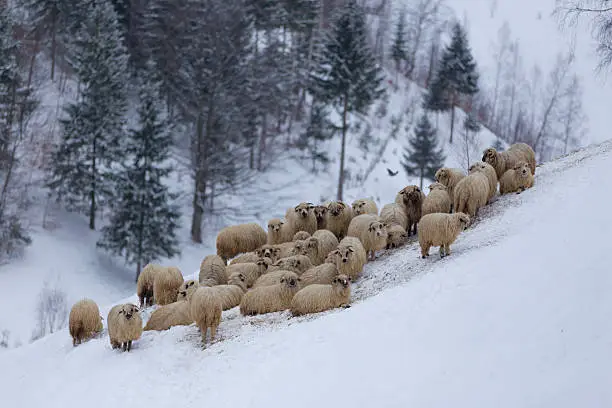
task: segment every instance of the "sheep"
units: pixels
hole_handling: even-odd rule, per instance
[[[291,312],[293,316],[298,316],[311,313],[316,313],[340,307],[350,307],[350,297],[351,293],[350,282],[350,278],[346,275],[342,274],[333,279],[332,284],[315,284],[305,287],[297,292],[294,296],[291,303]]]
[[[177,301],[167,305],[161,306],[152,313],[144,328],[144,331],[159,331],[166,330],[174,326],[183,326],[190,325],[193,321],[190,314],[189,303],[190,298],[200,285],[197,280],[186,280],[181,286],[178,292]]]
[[[393,249],[398,248],[402,246],[406,243],[408,239],[408,235],[405,229],[401,227],[401,226],[397,224],[392,225],[387,227],[387,240],[386,249]]]
[[[199,283],[203,286],[213,286],[227,283],[226,265],[222,258],[217,255],[207,255],[200,264]]]
[[[71,309],[69,316],[69,333],[73,340],[73,346],[76,346],[82,343],[82,341],[90,338],[97,333],[101,333],[103,329],[102,318],[98,306],[92,299],[84,298],[75,303]]]
[[[115,305],[109,312],[107,317],[109,338],[112,349],[120,348],[124,351],[131,351],[132,342],[140,338],[143,330],[141,317],[137,306],[130,303]]]
[[[429,186],[430,192],[425,198],[422,205],[422,215],[439,212],[444,213],[450,213],[451,209],[451,202],[450,197],[447,191],[447,186],[437,182],[433,183]]]
[[[306,240],[311,237],[311,234],[305,231],[299,231],[295,233],[293,237],[292,242],[295,242],[301,240]]]
[[[299,277],[302,288],[303,287],[314,284],[331,284],[336,276],[338,276],[338,270],[335,263],[324,263],[309,269],[303,274]]]
[[[483,152],[482,161],[491,165],[495,169],[498,180],[500,179],[506,171],[513,168],[518,162],[523,161],[529,164],[532,175],[535,175],[536,164],[535,153],[529,145],[525,143],[518,143],[511,145],[505,152],[498,152],[492,147],[487,149]]]
[[[162,266],[154,264],[147,264],[142,270],[138,276],[137,281],[137,295],[139,299],[139,306],[140,308],[148,306],[152,306],[154,303],[153,290],[153,286],[155,278],[158,272],[164,268]]]
[[[308,256],[304,255],[294,255],[284,258],[283,258],[271,265],[268,269],[269,272],[280,270],[289,270],[294,272],[300,275],[304,272],[312,267],[313,265]]]
[[[300,288],[298,281],[298,277],[295,273],[286,271],[280,279],[278,284],[267,286],[262,286],[252,289],[244,295],[240,304],[240,313],[245,316],[252,316],[252,315],[269,313],[286,310],[291,307],[291,300]]]
[[[476,162],[469,167],[469,174],[479,171],[483,173],[487,178],[489,185],[489,191],[488,198],[487,202],[489,203],[496,193],[497,189],[498,180],[495,169],[489,164],[485,162]]]
[[[350,277],[354,281],[359,278],[367,261],[367,254],[360,240],[354,237],[345,237],[339,244],[337,249],[331,252],[325,262],[330,262],[336,265],[339,274],[344,274]]]
[[[392,203],[390,204],[386,204],[382,209],[380,213],[380,217],[388,226],[395,224],[401,226],[406,231],[408,224],[408,220],[406,215],[402,206],[396,203]]]
[[[290,226],[286,221],[279,218],[274,218],[268,221],[267,245],[273,245],[291,241],[293,234]]]
[[[184,281],[183,275],[179,269],[175,267],[166,267],[157,274],[154,281],[153,289],[155,302],[160,306],[172,303],[176,301],[179,287]]]
[[[332,232],[339,240],[345,237],[350,223],[353,217],[353,213],[352,208],[341,201],[333,201],[327,204],[327,208],[326,229]]]
[[[378,209],[376,203],[371,199],[357,199],[352,204],[353,216],[361,215],[366,214],[378,215]]]
[[[317,220],[317,229],[326,229],[327,211],[327,207],[323,205],[316,205],[313,211]]]
[[[454,201],[454,191],[456,184],[463,178],[467,176],[461,169],[444,167],[437,170],[435,174],[435,180],[440,183],[446,186],[451,202],[451,208]]]
[[[339,242],[335,235],[330,230],[317,230],[308,240],[298,241],[295,243],[294,254],[299,254],[308,256],[313,265],[319,265],[323,263],[327,254],[336,248]]]
[[[528,163],[524,162],[519,162],[514,168],[506,171],[500,180],[500,194],[505,194],[515,192],[518,194],[528,188],[534,187],[534,177],[531,173]]]
[[[278,244],[274,246],[274,255],[271,259],[274,261],[291,256],[293,254],[293,250],[295,243],[293,242],[286,242],[288,243]]]
[[[267,240],[267,235],[261,226],[256,223],[249,223],[230,226],[222,229],[217,236],[216,241],[216,245],[217,253],[225,262],[239,254],[253,251],[265,244]]]
[[[429,250],[431,246],[440,246],[440,257],[442,258],[451,254],[450,245],[453,244],[460,232],[466,229],[470,222],[470,217],[466,214],[462,212],[457,212],[452,214],[440,213],[435,213],[424,216],[419,223],[419,232],[418,237],[421,248],[421,254],[423,259],[429,256]]]
[[[212,287],[219,295],[222,305],[222,310],[229,310],[239,305],[243,296],[247,291],[247,281],[245,275],[239,272],[235,272],[229,277],[227,285],[219,285]]]
[[[220,324],[223,307],[222,295],[212,287],[199,287],[193,294],[189,302],[190,317],[201,331],[203,344],[206,345],[206,339],[208,330],[210,327],[210,342],[214,341],[217,329]]]
[[[231,260],[229,263],[230,265],[234,264],[245,263],[256,262],[260,257],[256,251],[252,251],[254,252],[249,252],[239,255]]]
[[[243,274],[246,279],[247,288],[250,288],[254,283],[262,274],[266,273],[270,265],[270,261],[265,258],[260,258],[257,263],[245,263],[241,264],[229,265],[226,270],[227,278],[237,273]]]
[[[317,230],[317,221],[313,211],[315,206],[311,203],[302,202],[293,208],[288,209],[285,215],[289,225],[290,235],[289,234],[290,239],[297,231],[305,231],[312,234]]]
[[[255,252],[257,258],[249,262],[256,262],[262,258],[266,258],[273,262],[277,261],[281,252],[281,247],[285,246],[289,248],[293,248],[293,242],[283,243],[284,244],[272,245],[266,244],[259,248]]]
[[[349,226],[347,234],[349,236],[358,238],[361,242],[366,252],[368,260],[375,260],[375,252],[378,250],[384,249],[387,243],[387,235],[386,224],[380,221],[379,217],[368,214],[364,214],[353,218]]]
[[[464,178],[456,185],[454,195],[453,211],[467,213],[471,217],[475,217],[479,209],[485,205],[486,205],[489,195],[489,182],[485,174],[481,172],[474,172]]]
[[[421,217],[422,213],[422,204],[425,198],[425,194],[421,191],[419,187],[415,185],[411,185],[404,188],[398,192],[395,199],[395,203],[399,204],[403,208],[408,220],[408,225],[406,229],[408,236],[417,234],[417,224]]]

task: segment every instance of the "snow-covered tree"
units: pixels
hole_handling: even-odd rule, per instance
[[[444,165],[445,158],[441,148],[438,148],[438,143],[437,132],[432,126],[428,118],[427,114],[424,113],[420,118],[413,135],[408,141],[408,145],[404,149],[403,158],[401,163],[405,171],[408,176],[418,176],[420,179],[420,188],[423,189],[423,178],[433,180],[435,176],[435,172]]]
[[[54,152],[47,184],[71,210],[88,212],[90,229],[95,229],[96,214],[109,200],[115,198],[113,175],[113,165],[121,161],[124,155],[125,115],[127,107],[126,89],[127,83],[127,62],[128,56],[119,31],[116,14],[111,4],[106,0],[94,0],[73,44],[74,59],[72,64],[79,81],[80,91],[76,102],[68,104],[65,108],[67,117],[62,120],[63,134],[59,144]]]

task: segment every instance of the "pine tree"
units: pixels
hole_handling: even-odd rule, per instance
[[[147,263],[165,257],[171,258],[180,253],[176,235],[181,215],[176,205],[172,203],[179,196],[168,191],[168,187],[162,182],[171,172],[171,168],[163,163],[169,158],[172,141],[167,121],[161,117],[161,110],[159,106],[159,84],[144,80],[140,88],[139,123],[138,129],[131,129],[126,152],[130,157],[117,177],[117,201],[108,225],[102,228],[102,237],[97,245],[116,255],[123,256],[128,262],[137,264],[136,280],[142,267]]]
[[[348,114],[354,112],[365,113],[373,103],[384,94],[382,71],[376,62],[367,41],[367,31],[364,9],[357,4],[355,0],[348,0],[336,19],[323,48],[320,64],[313,77],[314,88],[311,92],[323,103],[333,105],[339,109],[342,115],[342,135],[337,199],[342,201],[345,172],[344,166],[346,151],[346,139],[348,128]]]
[[[316,164],[319,162],[326,165],[329,161],[328,152],[320,148],[320,143],[331,139],[334,135],[334,131],[332,125],[329,121],[326,106],[320,103],[314,102],[312,106],[310,120],[307,127],[298,140],[298,146],[303,150],[307,150],[312,161],[312,169],[316,174]]]
[[[451,123],[449,143],[452,143],[454,127],[454,108],[458,104],[460,96],[471,96],[478,92],[478,82],[479,76],[476,70],[476,64],[474,60],[467,40],[467,36],[464,30],[460,24],[456,23],[453,28],[453,35],[450,43],[443,52],[437,74],[435,80],[436,84],[432,84],[432,88],[439,94],[445,92],[450,103],[446,110],[451,109]]]
[[[413,137],[408,140],[409,145],[404,148],[403,159],[401,163],[407,175],[420,177],[420,188],[423,189],[423,179],[426,178],[433,180],[435,176],[435,172],[444,165],[445,157],[441,149],[437,148],[438,142],[437,135],[428,118],[427,114],[423,113],[418,122]]]
[[[391,47],[391,56],[396,66],[396,83],[397,81],[397,72],[399,72],[401,67],[401,62],[407,60],[406,41],[406,16],[405,10],[403,7],[400,11],[396,25],[394,38],[393,43]]]
[[[88,11],[87,18],[82,24],[74,43],[74,56],[73,66],[79,81],[80,93],[76,102],[64,107],[68,117],[61,121],[63,128],[62,139],[53,155],[52,166],[47,182],[52,191],[58,194],[58,199],[65,201],[69,210],[86,211],[89,217],[89,228],[94,230],[97,211],[105,205],[108,200],[114,198],[113,173],[113,165],[122,161],[124,150],[122,143],[124,136],[125,114],[127,107],[126,90],[127,54],[119,31],[116,14],[111,4],[104,0],[95,0]]]

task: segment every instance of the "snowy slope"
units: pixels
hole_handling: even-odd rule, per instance
[[[612,214],[608,210],[612,180],[594,175],[607,173],[612,163],[612,140],[539,167],[534,189],[500,198],[487,208],[480,220],[458,238],[450,258],[421,260],[414,245],[394,252],[366,266],[366,278],[355,286],[355,303],[351,309],[333,311],[309,318],[289,318],[287,313],[240,319],[241,332],[230,333],[235,325],[226,313],[219,329],[222,340],[202,351],[196,327],[178,327],[162,333],[146,333],[129,354],[111,351],[106,334],[73,349],[68,332],[57,333],[32,344],[0,354],[0,366],[9,368],[0,373],[0,396],[11,407],[129,406],[133,405],[199,407],[323,406],[446,407],[603,407],[612,404],[608,373],[612,360],[612,301],[609,295],[612,279],[608,269],[612,259],[607,237],[612,224]],[[36,392],[23,392],[36,384]]]

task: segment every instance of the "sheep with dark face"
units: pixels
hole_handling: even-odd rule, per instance
[[[425,195],[417,185],[410,185],[400,190],[396,196],[395,202],[403,207],[408,220],[408,225],[407,229],[408,236],[417,234],[417,224],[422,215],[422,204],[425,199]]]
[[[291,239],[296,232],[301,231],[305,231],[312,234],[317,230],[317,220],[313,210],[315,206],[311,203],[302,202],[293,208],[288,209],[286,213],[286,218],[288,222],[290,233],[288,234]]]
[[[113,349],[120,348],[128,352],[131,350],[132,342],[140,338],[143,330],[141,317],[137,306],[129,303],[114,306],[109,312],[107,319],[108,325],[109,340]]]
[[[314,209],[314,213],[317,220],[317,228],[320,229],[326,229],[327,212],[327,208],[325,206],[321,205],[317,205]]]
[[[333,201],[327,204],[327,210],[326,229],[332,232],[339,240],[345,237],[350,223],[353,217],[353,213],[352,208],[341,201]]]

